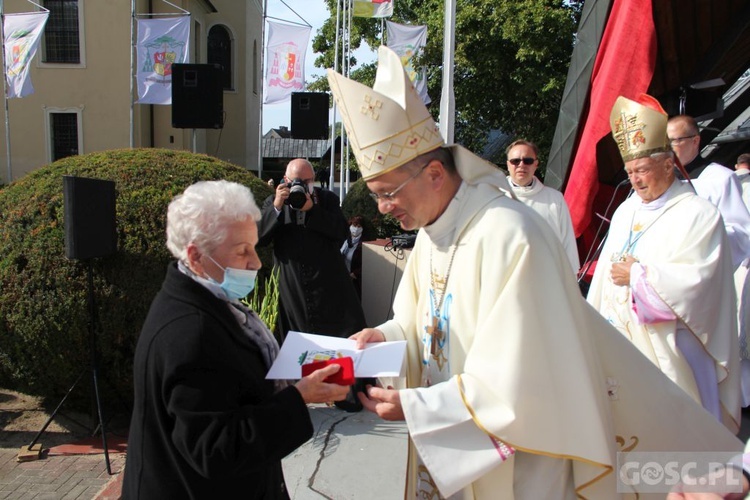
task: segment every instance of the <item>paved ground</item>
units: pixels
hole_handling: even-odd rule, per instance
[[[402,499],[405,473],[407,443],[405,424],[386,422],[369,412],[348,413],[321,405],[314,405],[309,408],[315,431],[313,438],[284,460],[285,476],[292,498],[296,500],[331,499]],[[119,481],[125,461],[125,454],[109,452],[114,476],[107,475],[103,454],[64,456],[50,456],[42,460],[23,463],[17,463],[18,448],[0,450],[0,499],[69,500],[113,500],[119,498]]]
[[[107,473],[103,455],[52,456],[42,460],[23,463],[16,463],[18,450],[1,449],[0,454],[0,499],[71,500],[76,499],[87,500],[96,498],[97,493],[113,478]],[[125,454],[110,455],[113,473],[121,471],[125,460]]]
[[[316,500],[320,499],[395,500],[403,498],[407,443],[407,436],[404,423],[385,422],[367,411],[353,414],[320,405],[310,406],[311,417],[316,430],[313,438],[283,461],[286,480],[293,500]],[[25,463],[16,463],[18,449],[0,449],[0,499],[14,499],[55,500],[59,499],[100,500],[114,500],[119,498],[121,473],[126,455],[119,453],[110,453],[114,476],[108,476],[102,455],[51,456],[43,460]],[[740,438],[746,441],[750,435],[750,412],[743,413],[743,422]]]

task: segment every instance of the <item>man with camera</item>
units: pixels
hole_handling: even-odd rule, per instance
[[[355,289],[339,249],[349,236],[349,225],[340,208],[339,198],[332,191],[314,187],[315,174],[312,165],[306,159],[294,159],[288,163],[283,181],[277,186],[275,194],[265,199],[262,209],[262,218],[259,224],[259,246],[273,245],[274,265],[279,271],[279,318],[282,338],[291,330],[346,338],[365,327],[364,314]],[[348,402],[338,402],[337,406],[350,411],[362,409],[359,400],[351,394]]]

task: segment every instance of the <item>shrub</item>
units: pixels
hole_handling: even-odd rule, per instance
[[[359,215],[364,218],[363,229],[363,241],[367,241],[378,238],[389,238],[394,235],[403,233],[404,232],[395,218],[387,214],[383,215],[378,210],[377,204],[369,195],[369,191],[363,179],[360,179],[351,184],[350,188],[342,204],[342,211],[347,219],[353,216]]]
[[[132,392],[132,358],[136,341],[152,299],[159,289],[171,257],[165,245],[166,208],[171,199],[191,184],[200,180],[225,179],[249,185],[259,205],[273,191],[248,170],[208,156],[179,151],[155,149],[130,149],[101,152],[65,158],[40,169],[0,189],[0,386],[48,397],[58,397],[66,391],[80,371],[88,366],[87,264],[92,266],[96,301],[100,327],[98,337],[103,395],[110,395],[109,387],[129,402]],[[65,175],[113,180],[116,184],[116,215],[118,251],[112,256],[86,261],[66,260],[64,248],[64,219],[62,179]],[[270,251],[266,248],[262,258],[266,274],[271,270]],[[86,399],[77,398],[76,402],[88,401],[87,391],[76,391]]]

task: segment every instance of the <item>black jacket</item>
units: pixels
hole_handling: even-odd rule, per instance
[[[340,249],[349,234],[349,225],[341,210],[338,197],[330,191],[314,188],[315,205],[308,212],[298,212],[285,205],[278,215],[273,205],[274,196],[268,197],[263,203],[261,220],[259,224],[259,247],[273,243],[274,264],[279,270],[279,290],[280,300],[279,317],[282,337],[290,330],[340,337],[347,337],[366,327],[364,314]],[[303,219],[301,223],[297,222],[298,213]]]
[[[265,379],[266,370],[259,350],[245,335],[226,304],[202,286],[178,270],[175,263],[171,263],[162,287],[152,304],[137,344],[134,365],[134,407],[130,429],[123,489],[123,499],[232,498],[265,499],[288,499],[281,468],[281,459],[309,439],[313,431],[307,408],[298,391],[292,386],[274,394],[272,381]]]

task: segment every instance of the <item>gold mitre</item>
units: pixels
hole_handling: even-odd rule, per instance
[[[378,65],[375,82],[372,89],[345,77],[332,70],[328,69],[328,80],[336,103],[339,107],[351,146],[365,180],[369,180],[401,166],[420,155],[444,145],[443,140],[432,117],[426,108],[405,71],[400,58],[393,50],[381,45],[378,50]]]
[[[667,134],[667,126],[668,116],[656,99],[646,94],[641,94],[636,101],[631,100],[621,96],[617,98],[610,116],[610,122],[612,133],[624,162],[649,156],[656,153],[671,151]]]

